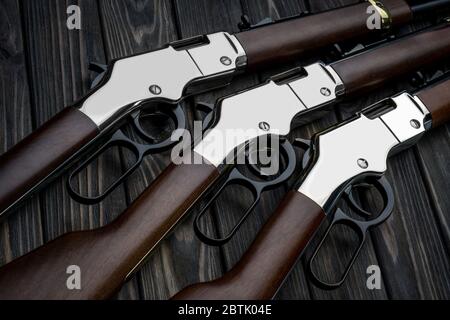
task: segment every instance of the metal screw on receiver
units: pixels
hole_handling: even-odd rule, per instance
[[[149,87],[149,91],[154,95],[160,95],[162,92],[162,88],[157,85],[152,85]]]
[[[220,61],[223,65],[228,66],[232,64],[232,60],[228,57],[226,56],[224,56],[220,58]]]
[[[324,87],[320,89],[321,94],[324,96],[330,96],[331,94],[331,90],[328,88]]]
[[[421,125],[419,121],[415,119],[413,119],[410,121],[410,125],[415,129],[420,129],[421,127]]]
[[[362,158],[360,160],[359,158],[357,162],[359,167],[363,169],[367,169],[369,166],[369,164],[367,160]]]
[[[270,129],[270,125],[266,122],[260,122],[259,124],[259,128],[264,131],[269,131]]]

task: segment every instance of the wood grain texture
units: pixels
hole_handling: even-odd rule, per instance
[[[32,111],[26,65],[26,54],[23,44],[23,31],[21,25],[21,14],[18,0],[8,0],[0,2],[0,153],[5,152],[22,139],[32,131]],[[38,198],[33,198],[16,211],[8,219],[0,222],[0,264],[2,265],[30,251],[43,243],[43,234],[41,226],[41,213]]]
[[[392,216],[385,224],[373,230],[372,237],[377,249],[378,256],[389,295],[392,299],[448,299],[449,292],[448,287],[450,283],[448,273],[450,262],[450,258],[441,236],[429,198],[420,175],[416,175],[419,171],[413,151],[409,150],[391,159],[388,164],[389,168],[388,178],[394,190],[396,206]],[[374,202],[366,201],[370,204]]]
[[[370,291],[366,287],[366,268],[370,265],[377,264],[377,259],[375,255],[373,245],[369,239],[349,275],[349,280],[344,283],[339,289],[331,291],[325,291],[318,288],[312,284],[309,284],[311,299],[382,299],[386,298],[385,290]],[[323,253],[316,257],[316,265],[319,266],[318,274],[323,276],[327,279],[335,279],[342,270],[342,266],[346,264],[351,253],[349,247],[354,235],[346,229],[343,229],[341,234],[332,237],[329,245],[323,248]],[[328,10],[338,7],[357,3],[358,1],[345,0],[343,1],[310,1],[311,8],[313,12]],[[324,224],[317,234],[308,248],[302,260],[302,266],[299,264],[293,272],[305,272],[307,259],[311,256],[312,252],[315,248],[324,232],[326,225]],[[352,101],[350,105],[354,108],[354,112],[367,105],[363,98],[361,102]],[[342,118],[340,112],[336,112],[334,116],[333,123],[335,123]],[[325,127],[321,126],[310,133],[310,135]],[[340,110],[342,104],[336,104],[336,110]],[[340,267],[335,268],[336,264]]]
[[[53,0],[2,0],[0,4],[0,96],[1,150],[4,151],[52,116],[86,92],[93,76],[87,69],[88,61],[103,61],[160,47],[170,40],[222,30],[236,33],[240,15],[246,12],[254,23],[265,17],[280,18],[294,15],[305,9],[317,12],[360,2],[356,0],[325,0],[319,1],[275,0],[208,1],[172,0],[98,0],[59,1]],[[447,195],[450,151],[448,147],[450,133],[448,125],[428,133],[415,149],[393,161],[389,174],[396,194],[397,209],[389,223],[373,232],[343,288],[326,293],[307,282],[304,272],[304,261],[298,263],[277,295],[277,299],[376,299],[416,297],[429,299],[448,297],[448,259],[450,247],[450,203]],[[200,243],[192,231],[192,220],[187,219],[169,238],[162,243],[142,269],[124,288],[116,298],[123,299],[166,299],[188,284],[215,279],[232,268],[248,247],[265,221],[272,213],[287,190],[287,185],[265,194],[261,203],[230,244],[222,248],[211,248]],[[169,154],[156,156],[148,156],[141,168],[125,184],[98,206],[82,206],[70,200],[62,178],[51,185],[36,199],[30,201],[0,226],[0,265],[67,231],[96,228],[114,219],[168,164]],[[307,138],[316,131],[347,117],[367,105],[411,86],[400,80],[367,96],[345,102],[338,106],[340,112],[293,132],[291,136]],[[214,218],[203,225],[210,232],[223,233],[230,228],[249,199],[239,189],[231,188],[210,211]],[[117,153],[102,159],[78,178],[81,191],[102,190],[112,181],[109,172],[120,170],[131,159]],[[229,88],[190,99],[184,104],[190,111],[196,101],[214,102],[217,97],[260,83],[269,76],[292,66],[287,64],[279,68],[238,78]],[[342,265],[346,256],[345,250],[352,235],[345,233],[335,239],[319,261],[326,276],[333,273],[327,265],[335,263]],[[83,14],[82,29],[69,32],[65,26],[66,9],[69,4],[80,4]],[[369,290],[365,287],[367,266],[380,265],[382,273],[382,290]],[[402,28],[400,33],[405,34],[416,28],[430,25],[431,19],[422,19],[412,27]],[[362,194],[361,199],[369,205],[376,205],[370,195]],[[199,113],[188,112],[190,121],[199,117]],[[320,58],[313,57],[295,65],[306,64]],[[131,128],[126,133],[135,138]]]
[[[22,1],[22,12],[25,29],[27,52],[29,63],[29,73],[32,84],[31,88],[35,121],[34,126],[38,126],[54,115],[63,107],[71,104],[87,92],[95,75],[87,69],[90,62],[105,62],[105,57],[99,18],[99,13],[96,2],[87,0],[75,1],[52,1]],[[44,232],[44,241],[49,241],[64,233],[71,231],[89,229],[101,226],[111,221],[126,207],[123,190],[118,189],[104,202],[98,206],[88,206],[80,205],[71,199],[67,193],[65,181],[68,176],[62,176],[42,192],[40,196],[43,214],[42,225]],[[98,164],[78,177],[78,184],[81,190],[103,189],[111,183],[111,176],[103,173],[105,168],[113,166],[113,170],[120,170],[120,160],[117,155],[102,158]],[[73,4],[80,5],[82,22],[81,30],[69,30],[66,25],[68,6]],[[137,297],[136,290],[132,290],[127,297]]]
[[[401,39],[370,52],[360,54],[348,59],[336,62],[332,64],[333,69],[337,72],[344,84],[347,95],[368,91],[378,87],[388,81],[392,81],[402,75],[411,73],[416,69],[425,67],[443,60],[450,52],[450,27],[446,27],[436,30],[428,31]],[[422,43],[427,43],[427,46],[423,46]]]
[[[173,10],[170,1],[142,1],[138,3],[134,1],[108,0],[100,0],[99,5],[106,55],[109,60],[158,48],[178,38],[173,17]],[[167,261],[167,256],[163,254],[163,248],[168,245],[163,242],[133,279],[140,297],[144,299],[162,299],[168,295],[173,281],[164,281],[164,279],[170,279],[175,276]],[[170,163],[169,155],[167,153],[160,155],[151,155],[146,158],[141,166],[125,183],[125,205],[128,206],[162,171]],[[137,140],[137,134],[129,126],[124,128],[128,136]],[[121,158],[123,164],[133,160],[122,153]]]
[[[182,263],[175,263],[175,269],[178,273],[177,278],[179,286],[169,297],[173,295],[188,285],[194,283],[212,280],[220,276],[227,270],[223,268],[222,252],[220,248],[210,247],[201,243],[193,233],[193,219],[206,202],[202,201],[194,209],[191,215],[175,234],[177,241],[173,243],[177,256],[182,258]],[[203,0],[194,2],[187,0],[177,0],[175,2],[176,15],[178,22],[179,33],[181,37],[188,37],[223,30],[233,33],[238,31],[238,25],[242,11],[240,1],[214,0],[216,1]],[[235,80],[230,86],[191,98],[186,102],[187,110],[195,110],[195,103],[202,102],[214,104],[219,97],[241,90],[256,84],[256,75],[244,75]],[[213,217],[208,216],[206,219],[202,219],[201,226],[208,234],[217,234],[217,225]],[[191,120],[202,118],[202,113],[193,111],[190,115]],[[183,269],[191,270],[187,276],[179,276]],[[201,252],[200,260],[188,252]]]
[[[250,300],[265,300],[272,299],[304,249],[326,216],[321,207],[304,195],[294,190],[289,192],[261,230],[255,240],[237,264],[222,277],[211,282],[190,286],[175,296],[174,299],[189,300],[231,300],[235,299]]]
[[[418,144],[415,150],[418,163],[424,178],[424,183],[430,198],[434,210],[436,215],[437,222],[441,234],[448,252],[450,252],[450,217],[448,213],[450,212],[450,200],[444,190],[450,190],[450,180],[446,178],[450,168],[450,162],[448,156],[450,153],[450,146],[448,142],[450,139],[450,125],[448,124],[429,132]]]
[[[70,233],[58,238],[30,253],[0,268],[0,299],[64,300],[71,299],[109,299],[121,288],[128,276],[132,274],[148,254],[160,241],[183,217],[188,208],[219,175],[217,168],[209,164],[192,164],[170,165],[151,186],[144,191],[117,219],[102,228],[86,231]],[[81,290],[67,290],[67,272],[68,266],[77,266],[81,274]]]
[[[374,246],[373,254],[376,258],[376,262],[381,268],[383,283],[382,288],[386,293],[386,297],[392,299],[425,299],[442,298],[448,293],[441,281],[446,282],[445,278],[448,253],[448,248],[442,247],[440,230],[435,221],[435,214],[428,204],[439,205],[446,202],[441,200],[430,202],[427,190],[423,187],[421,177],[422,173],[411,152],[407,151],[388,161],[388,178],[395,191],[396,197],[396,206],[393,215],[385,224],[371,232],[371,241]],[[384,98],[405,90],[412,90],[409,75],[357,101],[346,102],[340,109],[340,118],[345,119],[356,111],[355,107],[369,105]],[[397,35],[404,35],[429,25],[429,21],[421,19],[410,25],[399,29]],[[362,198],[369,211],[381,205],[374,199],[373,195],[363,194]],[[441,172],[448,166],[443,162],[433,164],[433,172]],[[428,143],[446,146],[447,142],[437,139],[432,142],[428,139]],[[440,182],[440,178],[433,181],[428,180],[427,185],[432,186]],[[430,151],[427,156],[434,157]],[[359,270],[360,275],[365,270]],[[431,74],[425,70],[424,74]],[[437,280],[436,277],[445,277]],[[421,248],[416,250],[417,246]]]
[[[73,156],[85,145],[91,142],[100,132],[95,123],[78,109],[70,107],[68,107],[56,115],[10,149],[5,153],[0,156],[0,211],[6,210],[14,204],[30,190],[46,180],[46,178],[66,161]]]
[[[310,15],[300,19],[294,19],[281,22],[272,26],[265,26],[241,32],[236,36],[246,52],[248,60],[248,68],[255,69],[276,63],[280,60],[285,61],[294,60],[299,57],[333,43],[343,42],[353,38],[367,37],[371,33],[377,33],[378,29],[370,31],[367,27],[367,3],[363,3],[326,12],[316,15]],[[392,20],[394,25],[406,23],[412,19],[409,7],[403,0],[387,0],[385,6],[392,6]],[[278,40],[276,41],[265,41],[266,37]]]
[[[418,93],[417,95],[431,113],[432,121],[433,128],[436,128],[447,123],[450,119],[450,82],[446,81],[437,85],[427,88]]]

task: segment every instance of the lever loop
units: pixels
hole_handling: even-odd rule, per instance
[[[121,129],[117,130],[108,141],[104,144],[94,153],[78,166],[74,170],[70,175],[67,181],[67,188],[70,195],[73,199],[81,203],[90,205],[98,203],[105,199],[110,193],[138,168],[142,162],[145,156],[151,153],[157,153],[170,148],[180,141],[171,136],[163,141],[157,142],[143,129],[140,121],[143,115],[142,111],[138,110],[131,114],[132,121],[140,137],[151,144],[140,144],[128,138]],[[74,178],[84,169],[97,158],[106,150],[115,146],[119,146],[127,148],[133,153],[136,158],[135,163],[129,168],[101,194],[97,196],[88,196],[82,195],[74,189],[73,182]],[[165,112],[156,112],[151,115],[167,115],[173,120],[177,129],[185,129],[186,125],[185,115],[181,105],[177,104],[170,110],[165,110]]]
[[[286,140],[280,143],[280,156],[283,155],[286,160],[286,167],[276,178],[269,180],[265,174],[261,173],[262,180],[255,180],[244,175],[236,166],[232,168],[226,176],[217,183],[216,190],[211,198],[194,219],[194,230],[199,239],[206,244],[214,246],[220,246],[225,244],[230,241],[259,202],[262,193],[267,190],[274,188],[288,180],[291,177],[295,170],[296,162],[296,156],[293,146]],[[206,234],[201,230],[200,223],[201,218],[204,217],[208,210],[226,187],[231,185],[239,185],[244,187],[251,191],[254,199],[250,206],[246,209],[244,213],[228,234],[219,238],[212,237]],[[252,171],[254,171],[256,167],[252,167]]]
[[[371,213],[361,208],[355,200],[352,194],[353,189],[358,186],[366,186],[373,185],[380,193],[384,202],[384,207],[381,213],[373,219],[365,221],[359,220],[351,217],[338,207],[333,216],[333,218],[324,235],[317,246],[307,264],[307,271],[313,283],[320,288],[327,290],[335,289],[341,286],[345,281],[363,246],[369,229],[378,226],[387,220],[392,213],[394,206],[394,197],[392,188],[387,180],[384,176],[380,177],[371,176],[367,178],[369,183],[361,184],[355,184],[356,181],[350,182],[345,189],[343,194],[344,198],[351,208],[361,217],[367,218],[372,216]],[[322,280],[314,271],[313,265],[316,258],[332,229],[338,225],[344,225],[352,229],[358,235],[359,243],[357,247],[339,280],[333,283]]]

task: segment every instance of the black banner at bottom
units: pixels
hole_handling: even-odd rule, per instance
[[[116,318],[132,319],[131,317],[144,317],[144,319],[181,319],[185,320],[222,319],[256,319],[260,320],[269,319],[298,319],[314,317],[334,317],[344,316],[348,318],[356,317],[365,320],[374,318],[381,320],[388,315],[392,315],[391,311],[400,311],[403,318],[411,314],[428,316],[431,309],[435,312],[448,310],[449,301],[345,301],[211,301],[78,301],[71,302],[45,301],[0,301],[0,308],[4,315],[9,314],[14,316],[27,315],[37,316],[41,314],[49,318],[53,316],[58,319],[81,319],[97,317],[103,319],[109,316]]]

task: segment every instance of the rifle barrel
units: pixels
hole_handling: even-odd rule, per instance
[[[414,15],[419,14],[428,13],[432,13],[437,10],[445,7],[446,6],[450,5],[450,0],[434,0],[432,1],[410,1],[411,11],[412,11]]]

